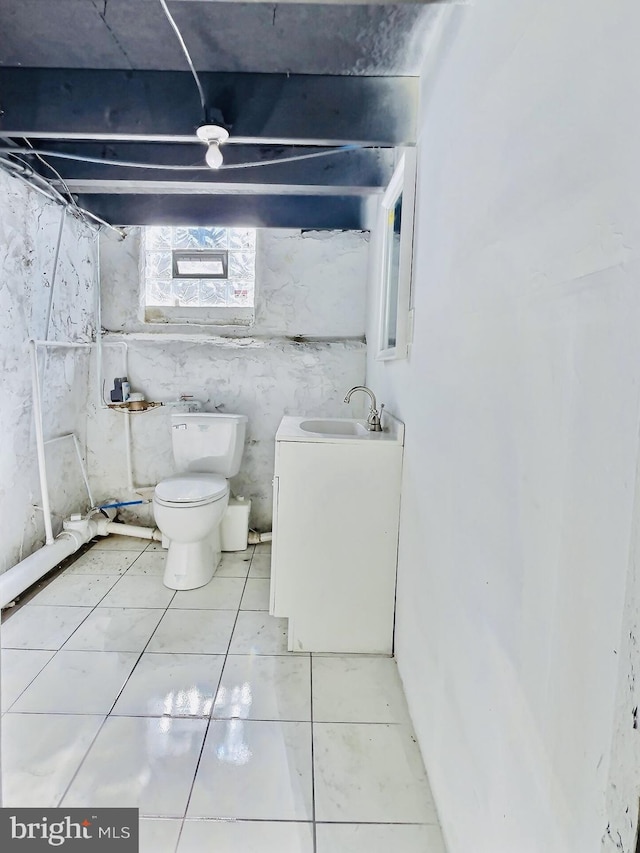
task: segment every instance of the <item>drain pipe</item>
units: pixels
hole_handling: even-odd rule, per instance
[[[46,467],[41,402],[41,395],[37,357],[37,348],[35,340],[29,340],[31,363],[31,373],[33,393],[33,411],[37,454],[42,506],[44,519],[45,533],[45,545],[52,545],[54,541]]]
[[[69,520],[64,522],[64,530],[56,539],[48,543],[13,567],[0,575],[0,608],[5,607],[12,601],[60,563],[97,535],[106,535],[106,528],[115,516],[115,510],[110,510],[108,515],[102,512],[91,511],[83,518],[79,516],[75,521]]]

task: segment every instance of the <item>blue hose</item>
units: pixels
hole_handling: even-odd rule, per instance
[[[143,500],[137,500],[135,501],[119,502],[102,505],[96,508],[101,510],[106,509],[117,508],[125,506],[137,505],[147,503]]]

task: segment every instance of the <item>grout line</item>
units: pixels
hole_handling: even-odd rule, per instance
[[[111,706],[110,710],[104,718],[95,736],[84,755],[58,803],[58,807],[63,801],[81,770],[92,748],[103,729],[107,720],[119,698],[129,681],[139,662],[141,657],[162,620],[162,616],[148,639],[146,644],[143,649],[138,655],[136,662],[130,671],[115,699]],[[165,613],[175,594],[175,590],[165,609]],[[92,609],[95,610],[97,606]]]
[[[310,654],[309,659],[310,683],[310,697],[311,737],[311,766],[312,810],[312,824],[313,846],[313,853],[317,853],[317,835],[316,812],[315,775],[314,728],[313,693],[313,654]]]
[[[184,822],[187,818],[188,811],[200,765],[202,760],[207,739],[211,725],[214,720],[213,716],[216,699],[224,673],[240,611],[240,606],[248,578],[249,570],[247,571],[242,593],[230,635],[223,663],[213,697],[211,712],[208,718],[205,730],[201,748],[196,765],[185,807],[181,826],[177,841],[176,850],[179,848]],[[249,564],[249,569],[251,564],[253,557],[253,553]]]

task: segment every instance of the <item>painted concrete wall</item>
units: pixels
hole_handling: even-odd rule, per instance
[[[361,400],[348,407],[342,401],[348,388],[363,381],[365,368],[364,326],[369,234],[346,232],[259,231],[256,268],[258,294],[255,326],[234,331],[235,339],[213,337],[211,330],[196,328],[178,333],[164,326],[146,326],[139,321],[138,234],[133,230],[124,242],[103,234],[101,249],[103,324],[108,330],[122,334],[129,347],[129,377],[133,388],[144,392],[148,399],[174,401],[182,394],[190,394],[204,402],[206,410],[219,409],[248,415],[248,437],[241,473],[232,481],[233,492],[252,498],[252,524],[261,530],[271,529],[271,491],[275,432],[283,414],[346,416],[362,414]],[[90,469],[92,480],[104,496],[122,496],[126,483],[121,414],[91,407],[90,425],[91,444]],[[152,484],[175,471],[172,460],[168,409],[159,409],[132,417],[136,485]],[[105,378],[121,375],[119,351],[114,346],[105,353]],[[301,334],[326,340],[298,343],[290,339]],[[148,510],[136,515],[150,519]]]
[[[2,548],[0,552],[0,571],[4,571],[38,548],[44,541],[42,513],[33,508],[41,503],[34,438],[29,354],[25,344],[29,338],[45,338],[49,303],[61,218],[63,223],[51,311],[49,338],[61,340],[90,340],[94,327],[94,284],[98,262],[95,232],[16,180],[0,172],[0,374],[3,383],[0,398],[0,432],[3,441],[0,456],[0,516],[2,520]],[[89,379],[89,353],[84,350],[55,351],[40,356],[45,439],[76,431],[84,449],[86,434],[85,406]],[[55,533],[60,529],[62,515],[88,508],[88,502],[72,441],[68,440],[48,447],[47,458]]]
[[[407,423],[399,563],[396,648],[401,673],[451,853],[594,853],[602,847],[630,851],[638,797],[637,745],[610,770],[620,808],[605,810],[623,610],[634,506],[634,480],[638,451],[640,367],[639,206],[637,155],[639,113],[630,106],[637,102],[639,8],[629,0],[606,5],[590,0],[490,0],[442,10],[441,27],[423,74],[414,283],[415,339],[409,360],[387,365],[369,359],[367,380],[382,400]],[[631,740],[631,707],[627,691],[620,720]],[[606,842],[607,830],[616,839],[625,818],[624,847]],[[634,632],[633,666],[640,666]],[[628,678],[629,656],[621,680]]]

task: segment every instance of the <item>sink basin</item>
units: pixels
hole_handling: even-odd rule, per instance
[[[284,416],[276,434],[276,441],[288,441],[325,444],[381,444],[404,444],[404,425],[385,410],[383,432],[368,431],[365,419]]]
[[[306,432],[324,435],[353,436],[367,436],[370,432],[362,423],[352,420],[330,419],[317,419],[313,420],[302,420],[298,427]]]

